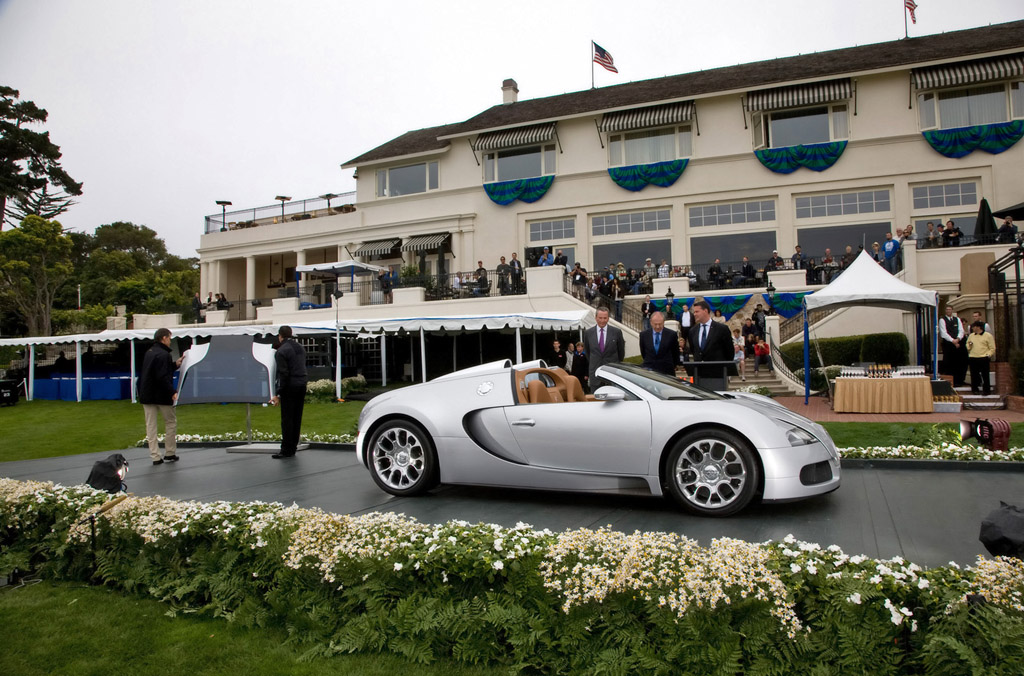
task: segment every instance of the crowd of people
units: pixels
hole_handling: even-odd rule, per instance
[[[209,292],[206,301],[202,300],[199,292],[196,292],[192,300],[192,308],[195,323],[201,323],[205,321],[206,313],[212,310],[227,310],[233,307],[233,303],[229,302],[224,294]]]

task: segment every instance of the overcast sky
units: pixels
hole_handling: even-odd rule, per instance
[[[122,220],[153,227],[176,255],[195,256],[205,215],[220,213],[215,200],[232,200],[236,209],[273,204],[276,194],[304,198],[355,190],[352,170],[341,171],[338,165],[406,131],[463,120],[501,101],[501,81],[516,78],[521,100],[587,89],[591,83],[590,39],[612,53],[619,75],[595,68],[598,87],[728,65],[898,39],[904,36],[903,0],[791,0],[561,1],[557,0],[390,2],[228,0],[153,2],[146,0],[0,0],[0,81],[50,112],[45,128],[63,151],[63,167],[85,187],[77,205],[59,219],[66,227],[91,233],[98,225]],[[909,24],[911,37],[1023,19],[1022,0],[918,0],[917,25]]]

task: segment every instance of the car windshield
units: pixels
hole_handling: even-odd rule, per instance
[[[718,400],[727,399],[723,395],[703,389],[669,376],[628,364],[608,364],[601,368],[608,370],[610,374],[620,377],[656,397],[663,400]]]

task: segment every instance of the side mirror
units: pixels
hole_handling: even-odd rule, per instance
[[[625,399],[625,394],[621,389],[611,386],[602,386],[595,391],[594,395],[596,400],[601,401],[621,401]]]

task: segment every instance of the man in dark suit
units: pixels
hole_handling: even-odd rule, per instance
[[[727,326],[723,323],[713,321],[710,307],[706,301],[701,300],[694,303],[693,312],[696,323],[690,328],[689,340],[695,361],[732,361],[734,353],[731,335]]]
[[[609,308],[602,306],[595,311],[595,319],[597,326],[587,329],[584,334],[584,350],[589,358],[589,372],[588,376],[591,390],[595,392],[598,387],[604,384],[602,380],[594,377],[596,370],[604,364],[621,362],[625,355],[625,343],[623,335],[620,329],[609,325]]]
[[[675,331],[664,328],[664,316],[659,312],[654,312],[650,318],[651,328],[641,332],[639,338],[640,353],[643,358],[642,367],[671,376],[675,376],[675,364],[678,358],[678,337]]]

